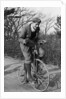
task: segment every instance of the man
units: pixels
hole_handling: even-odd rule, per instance
[[[31,58],[32,60],[31,47],[29,46],[31,44],[28,44],[31,43],[32,46],[33,45],[30,41],[29,43],[28,42],[29,40],[33,42],[34,43],[36,43],[38,40],[39,30],[40,30],[39,26],[41,22],[42,21],[38,18],[34,18],[32,21],[32,23],[23,27],[22,31],[19,35],[19,37],[20,47],[25,59],[24,65],[25,75],[24,80],[27,81],[27,79],[31,82],[35,81],[34,80],[34,79],[31,74],[31,63],[32,61]]]

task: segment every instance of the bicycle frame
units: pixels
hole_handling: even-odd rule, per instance
[[[37,45],[35,45],[34,48],[33,53],[32,51],[33,57],[33,63],[35,67],[34,68],[35,73],[38,72],[38,67],[35,66],[37,66],[36,59],[39,59],[38,54]]]

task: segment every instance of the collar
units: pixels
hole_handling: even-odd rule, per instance
[[[31,26],[31,31],[34,32],[35,32],[35,31],[32,26],[33,25],[29,25]]]

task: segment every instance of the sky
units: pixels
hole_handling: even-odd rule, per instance
[[[52,16],[56,16],[61,15],[61,8],[57,7],[37,7],[35,8],[31,8],[37,11],[42,12],[44,14]]]
[[[56,16],[61,15],[61,8],[57,7],[28,7],[29,8],[32,10],[34,10],[38,12],[42,12],[44,14],[52,16]],[[8,8],[11,9],[11,7]],[[26,7],[26,8],[27,8],[27,7]]]

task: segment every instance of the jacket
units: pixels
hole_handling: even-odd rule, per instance
[[[31,30],[31,24],[24,26],[22,29],[21,33],[19,34],[19,38],[25,39],[28,38],[32,40],[36,40],[37,41],[39,37],[39,32],[40,28],[37,28],[37,30],[35,32],[36,35],[33,37],[35,38],[33,38]],[[34,34],[34,33],[33,32],[33,34]]]

